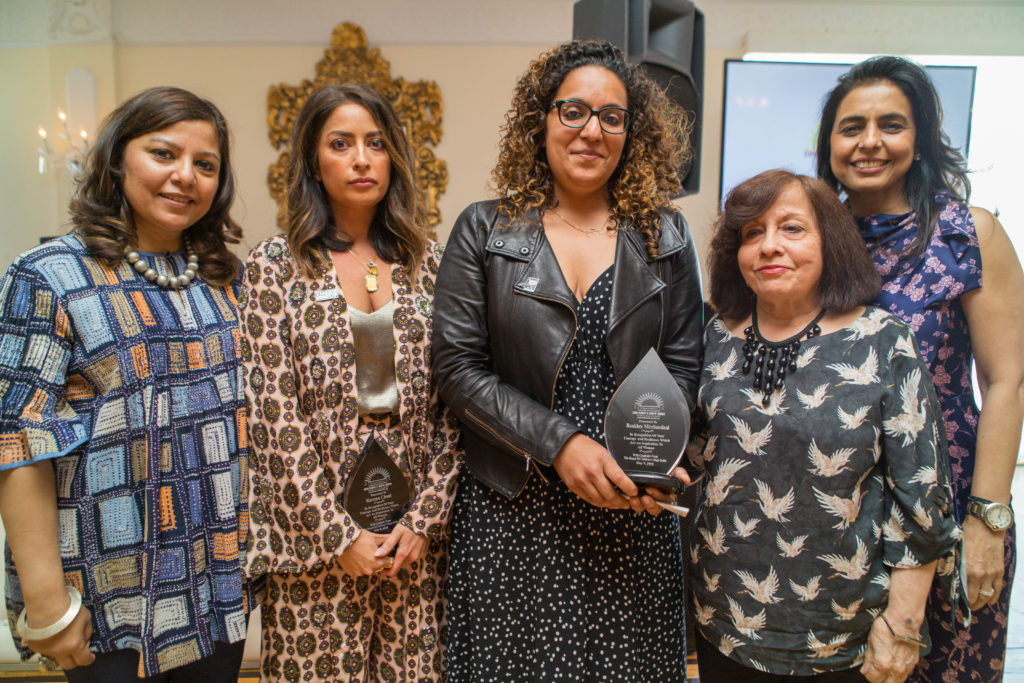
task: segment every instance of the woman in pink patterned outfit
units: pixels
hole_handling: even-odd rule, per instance
[[[445,665],[447,524],[460,461],[455,426],[436,399],[429,365],[433,285],[441,250],[422,234],[409,144],[389,103],[365,85],[325,86],[311,95],[296,120],[289,168],[288,233],[260,243],[247,259],[242,331],[252,446],[248,574],[265,581],[261,675],[263,681],[439,681]],[[377,534],[360,527],[342,504],[342,492],[371,438],[392,458],[412,486],[411,506],[391,533]]]

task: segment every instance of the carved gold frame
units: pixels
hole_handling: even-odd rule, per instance
[[[278,202],[277,225],[285,230],[287,164],[290,156],[290,136],[299,111],[311,93],[323,85],[331,83],[358,82],[373,87],[391,102],[408,135],[415,155],[417,181],[424,204],[427,227],[434,238],[434,228],[441,220],[438,201],[448,184],[447,163],[437,158],[432,148],[439,143],[442,133],[443,105],[439,88],[435,81],[408,82],[403,78],[393,79],[390,74],[390,63],[381,56],[379,48],[368,49],[364,30],[356,24],[342,23],[333,30],[330,47],[316,66],[316,77],[312,80],[305,79],[297,86],[282,84],[270,87],[268,94],[268,125],[270,141],[274,148],[282,150],[276,162],[269,167],[267,180],[271,196]]]

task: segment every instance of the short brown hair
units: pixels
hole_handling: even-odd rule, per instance
[[[716,221],[710,251],[711,303],[719,314],[726,318],[741,319],[752,313],[756,297],[742,276],[738,263],[742,227],[765,213],[787,187],[795,183],[802,187],[812,207],[821,234],[822,272],[817,294],[819,305],[833,312],[845,312],[874,300],[880,289],[880,278],[866,249],[852,216],[833,191],[822,180],[777,169],[764,172],[740,184],[730,192]]]
[[[209,283],[222,286],[230,283],[239,271],[239,260],[227,247],[227,243],[238,243],[242,236],[241,228],[229,215],[235,192],[227,124],[218,108],[210,102],[186,90],[172,87],[154,87],[143,91],[128,99],[108,115],[101,126],[94,147],[89,151],[83,173],[70,204],[70,212],[74,229],[82,238],[90,254],[112,266],[123,258],[126,246],[137,246],[133,212],[123,192],[124,152],[128,143],[138,137],[183,121],[200,120],[213,126],[218,141],[220,162],[217,191],[206,214],[183,232],[200,261],[199,274]]]

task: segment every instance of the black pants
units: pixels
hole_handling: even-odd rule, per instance
[[[867,679],[859,672],[859,668],[849,669],[808,676],[791,676],[766,673],[742,665],[720,653],[717,648],[702,637],[698,631],[696,638],[698,665],[701,683],[780,683],[796,681],[811,683],[864,683]]]
[[[128,649],[105,653],[97,653],[93,664],[83,667],[77,667],[64,672],[69,683],[237,683],[245,645],[243,641],[235,644],[215,643],[215,652],[211,655],[192,663],[154,676],[143,678],[138,677],[139,654],[136,650]]]

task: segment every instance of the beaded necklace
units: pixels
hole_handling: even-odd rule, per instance
[[[782,386],[787,372],[795,373],[797,369],[797,358],[800,346],[800,339],[805,336],[808,340],[821,334],[819,323],[826,311],[822,309],[808,325],[795,335],[781,341],[775,342],[768,341],[761,335],[758,325],[756,306],[752,314],[752,324],[744,329],[745,341],[743,352],[745,359],[742,369],[744,375],[748,374],[753,366],[754,372],[753,389],[762,391],[762,405],[768,407],[772,393]]]

